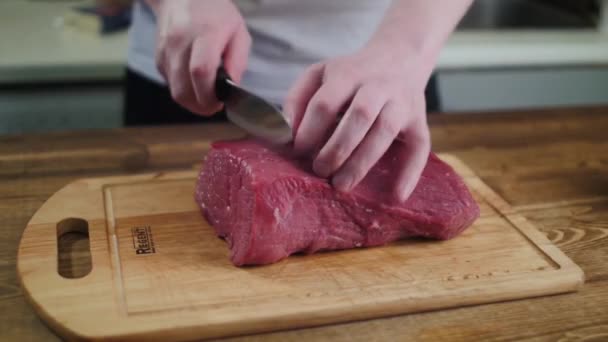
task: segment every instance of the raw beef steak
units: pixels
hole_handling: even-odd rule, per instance
[[[376,246],[407,237],[418,236],[437,239],[448,239],[454,237],[470,225],[479,216],[479,208],[460,177],[446,164],[431,153],[421,178],[410,198],[404,203],[396,204],[390,200],[398,159],[395,144],[374,167],[362,182],[349,194],[334,190],[327,180],[316,176],[311,171],[311,162],[290,158],[288,150],[269,146],[254,140],[239,140],[228,142],[215,142],[207,156],[198,180],[195,197],[204,215],[220,237],[225,238],[231,251],[231,260],[236,266],[273,263],[297,252],[312,253],[320,251]]]

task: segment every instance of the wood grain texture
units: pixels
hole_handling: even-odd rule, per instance
[[[601,223],[608,219],[608,204],[601,202],[608,193],[605,186],[608,181],[606,144],[608,140],[608,108],[569,108],[556,110],[433,116],[430,120],[434,150],[451,152],[465,161],[494,190],[535,224],[586,272],[587,281],[579,293],[477,306],[307,329],[237,338],[233,341],[358,340],[493,340],[497,341],[512,340],[550,341],[561,340],[601,340],[608,331],[608,256],[608,238],[596,232],[606,232]],[[166,171],[189,168],[198,163],[210,139],[237,137],[243,133],[230,126],[188,126],[0,137],[0,306],[0,330],[4,341],[24,341],[57,340],[55,336],[37,317],[24,299],[16,277],[16,258],[18,242],[29,219],[48,197],[68,183],[79,178],[146,172]],[[584,232],[582,239],[575,235],[574,231]],[[554,158],[545,158],[546,151],[550,151]],[[45,158],[49,152],[57,153],[51,158]],[[73,153],[79,149],[87,153]]]
[[[236,268],[229,262],[228,249],[202,217],[193,199],[196,171],[190,171],[79,180],[63,188],[51,197],[31,219],[21,241],[18,257],[18,274],[28,297],[40,315],[63,336],[70,338],[125,340],[188,340],[239,335],[362,319],[575,291],[583,284],[583,272],[545,237],[478,178],[468,167],[452,155],[441,155],[442,159],[450,164],[468,185],[481,208],[480,218],[456,239],[441,242],[408,240],[382,247],[293,257],[275,264],[262,267]],[[58,237],[72,228],[82,233],[88,232],[93,270],[80,279],[65,279],[59,275],[79,273],[57,264],[63,254],[58,252]],[[73,262],[81,269],[84,263],[77,259]]]

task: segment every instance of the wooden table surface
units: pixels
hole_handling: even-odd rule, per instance
[[[258,340],[283,341],[321,339],[342,341],[361,340],[446,340],[469,341],[479,340],[582,341],[608,341],[608,107],[494,114],[437,115],[430,118],[434,151],[455,153],[478,173],[484,181],[530,220],[584,270],[587,284],[577,293],[440,311],[231,339],[238,342]],[[29,219],[52,193],[77,178],[191,168],[198,164],[212,139],[240,137],[243,133],[228,125],[215,125],[125,129],[4,137],[0,137],[0,341],[37,341],[58,339],[40,320],[25,301],[16,276],[16,253],[20,236]]]

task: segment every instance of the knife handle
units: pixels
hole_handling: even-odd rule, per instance
[[[232,87],[230,83],[232,80],[231,78],[223,66],[220,66],[217,71],[216,79],[215,84],[215,92],[216,96],[219,101],[224,102],[228,99],[232,90]]]

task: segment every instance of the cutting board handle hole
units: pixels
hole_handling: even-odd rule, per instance
[[[56,227],[57,231],[58,261],[58,274],[65,278],[72,279],[81,278],[89,274],[92,268],[92,264],[90,247],[88,222],[80,218],[67,218],[57,223]]]

